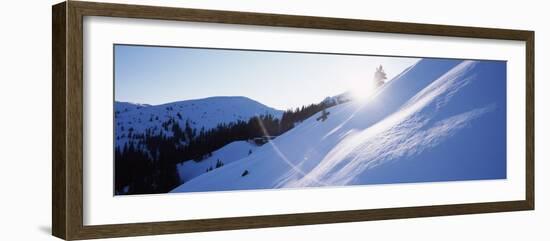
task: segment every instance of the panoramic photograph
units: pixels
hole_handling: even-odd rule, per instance
[[[346,186],[506,179],[506,61],[493,60],[459,59],[251,50],[132,45],[116,44],[114,48],[114,101],[113,105],[114,195],[209,192],[301,188],[340,187]]]

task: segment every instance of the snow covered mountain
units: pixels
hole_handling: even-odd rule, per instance
[[[212,97],[208,98],[182,101],[158,105],[151,105],[135,104],[124,102],[115,102],[116,147],[121,147],[129,141],[129,136],[142,135],[149,129],[152,135],[158,135],[161,131],[167,136],[173,135],[169,121],[174,120],[182,129],[188,123],[191,128],[199,131],[202,127],[206,130],[216,127],[219,123],[226,123],[235,122],[239,120],[247,121],[253,116],[269,114],[276,118],[281,118],[282,111],[269,107],[251,99],[244,97]]]
[[[352,101],[332,107],[305,120],[299,125],[257,149],[250,155],[198,176],[176,188],[171,192],[185,192],[323,186],[440,181],[493,179],[506,178],[506,88],[502,87],[506,80],[506,63],[501,61],[471,61],[436,59],[423,59],[383,86],[369,99]]]

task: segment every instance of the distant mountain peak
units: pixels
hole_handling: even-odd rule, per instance
[[[203,129],[208,130],[214,128],[219,124],[228,123],[239,121],[248,121],[252,116],[271,115],[275,118],[280,118],[283,112],[274,108],[270,107],[250,98],[242,96],[215,96],[206,98],[178,101],[158,105],[140,104],[136,104],[128,102],[116,101],[114,105],[115,110],[116,146],[122,146],[128,142],[132,136],[141,135],[148,131],[155,135],[161,132],[169,136],[172,134],[169,122],[175,122],[181,127],[185,127],[188,122],[190,127],[197,130]]]

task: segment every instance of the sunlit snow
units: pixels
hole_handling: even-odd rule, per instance
[[[493,179],[506,178],[506,88],[502,87],[506,80],[506,63],[499,61],[471,61],[432,59],[423,59],[379,89],[372,98],[356,100],[329,108],[330,115],[326,121],[317,121],[318,113],[291,130],[256,150],[252,154],[216,170],[203,174],[176,188],[171,192],[180,192],[327,186],[412,182]],[[241,174],[246,170],[249,174],[242,178]]]

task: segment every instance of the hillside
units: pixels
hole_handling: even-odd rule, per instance
[[[196,177],[205,173],[209,168],[216,169],[216,165],[218,162],[223,164],[224,166],[233,162],[241,159],[248,156],[256,150],[259,146],[253,143],[246,141],[235,141],[213,152],[212,155],[200,161],[195,161],[191,160],[183,162],[177,165],[178,173],[181,181],[186,182]]]
[[[172,192],[209,191],[343,185],[491,179],[506,178],[506,90],[494,86],[501,86],[506,80],[506,63],[494,61],[471,61],[432,59],[423,59],[379,89],[371,98],[361,101],[352,101],[329,108],[325,120],[318,120],[322,113],[316,114],[274,140],[259,148],[249,156],[199,176],[175,188]]]
[[[161,131],[167,136],[173,135],[169,122],[173,119],[183,129],[188,122],[189,127],[198,131],[203,128],[207,130],[215,127],[219,124],[240,121],[247,121],[253,116],[269,114],[276,118],[281,118],[282,111],[271,108],[251,99],[244,97],[211,97],[209,98],[182,101],[158,105],[147,105],[135,104],[124,102],[115,102],[116,133],[116,146],[121,147],[129,141],[129,136],[145,134],[146,129],[151,130],[151,135],[158,135]]]

